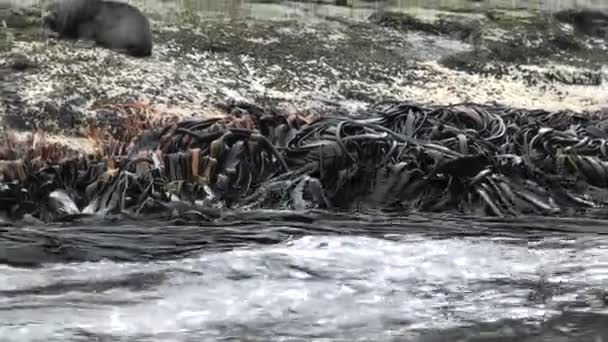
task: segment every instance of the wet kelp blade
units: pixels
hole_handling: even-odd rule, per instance
[[[350,211],[377,210],[405,213],[422,212],[456,213],[466,215],[509,217],[523,215],[567,215],[584,213],[601,217],[608,197],[608,128],[602,112],[585,113],[534,111],[469,103],[447,106],[426,106],[405,102],[383,102],[357,113],[346,115],[331,113],[321,117],[286,113],[242,103],[229,105],[223,118],[187,120],[157,127],[138,123],[145,130],[115,137],[95,156],[84,156],[43,144],[17,148],[10,140],[0,154],[0,201],[8,218],[17,219],[27,216],[41,221],[57,221],[83,214],[99,216],[150,217],[172,220],[177,224],[218,220],[217,210],[238,209],[282,209],[303,210],[313,208]]]

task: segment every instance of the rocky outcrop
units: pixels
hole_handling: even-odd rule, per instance
[[[608,38],[608,13],[600,10],[580,9],[569,9],[555,13],[555,18],[561,22],[567,23],[573,25],[576,30],[584,34],[591,36],[605,39]]]
[[[162,17],[152,8],[148,8],[157,48],[151,58],[136,60],[100,48],[84,49],[71,43],[46,39],[40,30],[40,10],[34,8],[0,9],[0,17],[8,29],[0,31],[0,75],[3,86],[1,104],[3,123],[7,127],[28,132],[32,130],[57,136],[84,137],[90,129],[113,122],[107,104],[141,104],[154,109],[150,114],[176,117],[209,116],[219,112],[217,108],[232,101],[266,104],[292,112],[355,110],[381,100],[408,100],[429,104],[446,104],[467,101],[552,110],[569,109],[579,111],[601,109],[608,101],[605,61],[604,40],[570,31],[556,19],[533,12],[473,9],[466,11],[386,8],[378,14],[371,8],[348,8],[332,5],[318,5],[316,15],[311,17],[306,4],[276,4],[251,4],[249,17],[209,16],[193,11],[163,11]],[[267,19],[265,12],[290,11],[291,17]]]

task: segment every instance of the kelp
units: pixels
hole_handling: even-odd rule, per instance
[[[40,143],[28,147],[18,146],[8,138],[0,156],[0,206],[9,218],[18,219],[26,216],[45,221],[63,220],[84,215],[154,216],[189,221],[206,221],[216,219],[229,209],[277,208],[298,210],[316,208],[338,211],[377,210],[406,213],[417,212],[447,212],[488,216],[547,215],[569,215],[588,211],[598,216],[608,200],[608,122],[603,113],[552,112],[467,103],[448,106],[428,106],[407,102],[382,102],[356,113],[319,115],[290,114],[245,103],[235,103],[225,106],[225,115],[215,118],[192,118],[155,127],[134,121],[116,137],[96,133],[97,138],[105,136],[97,155],[70,154],[56,145]]]

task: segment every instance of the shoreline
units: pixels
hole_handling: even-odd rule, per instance
[[[90,141],[96,144],[93,155],[86,155],[77,149],[70,150],[41,138],[29,140],[26,145],[7,138],[1,150],[0,196],[6,220],[41,220],[48,223],[90,217],[153,218],[183,222],[210,222],[233,210],[284,209],[299,211],[313,209],[347,211],[374,210],[405,213],[441,212],[484,217],[514,217],[522,215],[570,216],[575,213],[601,217],[608,198],[608,130],[605,112],[580,115],[570,112],[530,111],[469,103],[450,106],[424,106],[408,102],[383,102],[362,111],[324,117],[312,113],[288,114],[271,107],[262,108],[248,103],[234,104],[224,109],[226,115],[212,119],[176,119],[168,125],[152,124],[145,119],[145,108],[137,105],[139,120],[133,120],[134,111],[125,120],[123,134],[113,138],[111,130],[93,132]]]
[[[387,208],[399,202],[402,211],[446,211],[494,216],[591,212],[608,201],[605,185],[608,134],[603,119],[608,111],[608,70],[605,60],[607,41],[584,35],[550,17],[519,11],[389,11],[355,19],[331,12],[312,20],[302,6],[292,7],[293,18],[273,18],[272,12],[285,7],[266,5],[261,17],[208,18],[200,13],[178,12],[160,18],[151,14],[155,39],[153,56],[139,60],[99,48],[81,49],[69,42],[41,38],[37,8],[0,10],[0,20],[11,25],[0,34],[0,65],[3,133],[1,183],[8,215],[17,220],[27,214],[49,223],[60,216],[138,214],[143,210],[171,218],[210,221],[215,212],[230,208],[347,208]]]
[[[249,4],[250,9],[234,17],[216,12],[202,13],[185,10],[165,13],[161,19],[149,3],[155,39],[153,57],[135,60],[100,48],[78,49],[68,42],[42,39],[37,21],[40,15],[36,8],[0,11],[0,20],[10,24],[0,38],[0,76],[11,94],[3,94],[3,117],[21,118],[18,123],[9,120],[11,128],[40,128],[51,134],[75,134],[88,119],[96,119],[90,108],[100,101],[117,103],[142,102],[170,108],[188,115],[197,115],[199,111],[215,111],[218,104],[232,100],[271,105],[292,110],[357,110],[383,100],[413,101],[431,105],[446,105],[460,102],[497,103],[518,108],[573,111],[600,110],[608,105],[608,46],[606,41],[584,36],[548,17],[531,12],[494,10],[463,12],[443,10],[411,9],[376,14],[368,9],[358,17],[349,16],[348,10],[337,6],[321,15],[310,15],[305,5]],[[56,130],[57,114],[44,113],[45,109],[67,107],[73,108],[74,124]],[[275,17],[282,10],[291,16]],[[16,65],[22,66],[23,70],[15,70]]]

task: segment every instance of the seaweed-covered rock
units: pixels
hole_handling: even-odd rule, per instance
[[[414,14],[382,11],[372,14],[369,19],[374,23],[391,28],[408,31],[410,30],[419,31],[437,35],[441,34],[450,36],[462,40],[468,40],[472,41],[478,39],[481,34],[481,22],[475,18],[459,17],[439,17],[435,20],[431,22],[416,18]]]
[[[556,19],[562,22],[572,24],[575,29],[587,35],[603,38],[608,38],[608,13],[600,10],[582,9],[566,9],[558,12],[554,15]]]
[[[7,7],[5,8],[0,8],[0,23],[9,28],[18,29],[23,29],[36,27],[41,25],[41,16],[42,10],[38,7]]]
[[[151,18],[156,50],[150,58],[136,60],[99,48],[85,49],[70,42],[48,39],[41,34],[38,26],[10,26],[0,32],[0,103],[4,126],[27,131],[35,129],[64,142],[86,138],[91,130],[110,124],[116,137],[131,134],[118,126],[131,116],[133,125],[148,116],[189,118],[215,116],[224,102],[239,101],[275,106],[286,111],[348,112],[384,100],[410,100],[432,105],[469,101],[481,103],[496,102],[507,106],[548,109],[596,110],[607,104],[605,53],[601,48],[602,41],[567,31],[551,18],[534,13],[507,11],[402,9],[408,16],[396,15],[387,7],[373,17],[374,6],[346,8],[325,3],[315,5],[323,15],[311,16],[308,4],[249,4],[240,16],[193,10],[170,11],[167,7],[156,8],[147,0],[147,7],[141,6]],[[9,13],[20,13],[26,21],[40,20],[36,9],[21,8]],[[268,9],[290,12],[291,16],[267,18]],[[136,105],[137,115],[127,114],[125,105]],[[19,63],[17,55],[26,56],[29,63]]]

